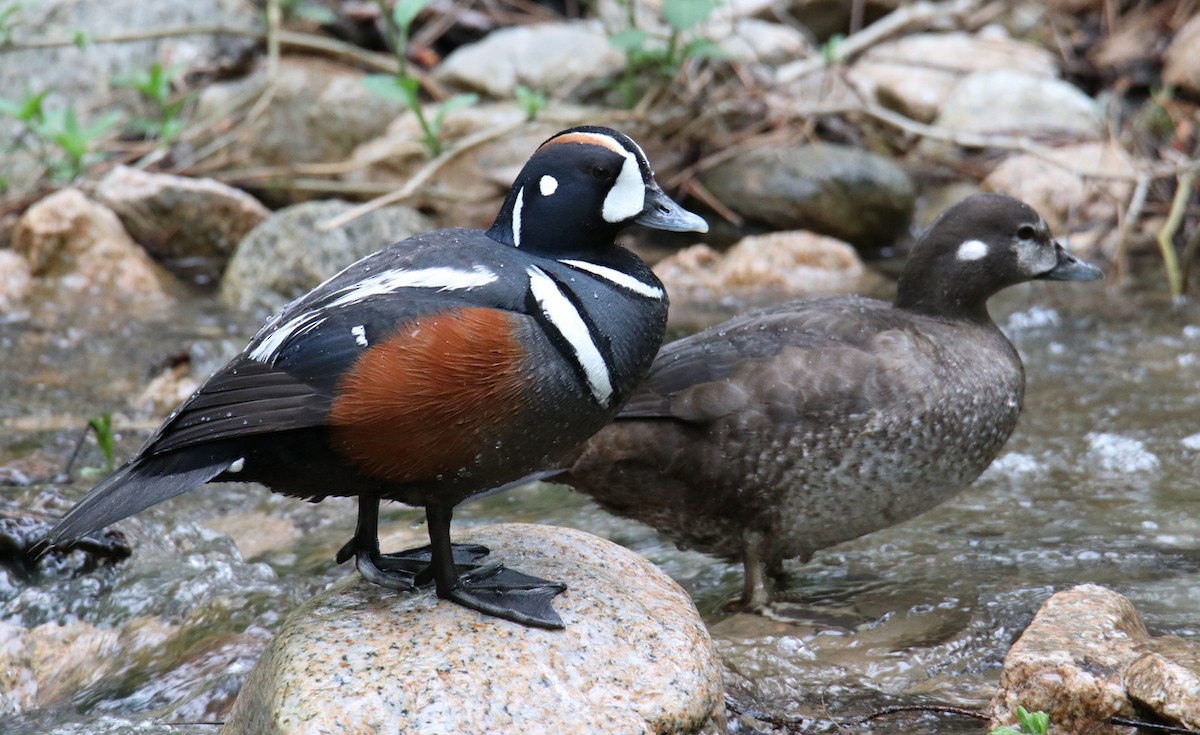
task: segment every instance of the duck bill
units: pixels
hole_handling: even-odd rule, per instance
[[[1089,281],[1103,278],[1103,272],[1097,267],[1083,261],[1070,254],[1060,243],[1055,242],[1057,262],[1054,268],[1038,276],[1042,280],[1071,281]]]
[[[709,227],[703,218],[685,209],[671,198],[656,185],[646,187],[645,208],[633,221],[638,224],[655,229],[676,232],[689,232],[706,233]]]

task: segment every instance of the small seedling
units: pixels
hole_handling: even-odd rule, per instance
[[[398,0],[389,14],[384,0],[378,0],[381,13],[386,20],[387,37],[399,67],[397,74],[377,74],[366,77],[363,82],[368,90],[383,97],[398,100],[413,112],[422,130],[422,142],[431,156],[439,155],[443,149],[441,134],[444,118],[450,111],[474,104],[478,98],[475,94],[461,94],[448,98],[435,107],[432,115],[426,115],[419,97],[420,80],[411,73],[406,55],[413,22],[420,13],[432,0]]]
[[[1023,706],[1017,706],[1018,729],[1010,726],[1002,726],[993,729],[988,735],[1047,735],[1049,724],[1049,715],[1043,711],[1031,712],[1027,711]]]
[[[105,413],[89,419],[89,425],[96,437],[98,445],[105,459],[104,468],[84,468],[84,474],[93,474],[101,471],[105,474],[111,474],[115,468],[114,451],[114,437],[111,413]]]
[[[648,74],[667,79],[673,78],[687,61],[694,59],[720,57],[725,53],[713,40],[698,36],[685,40],[715,10],[718,0],[662,0],[662,14],[670,29],[665,46],[653,43],[652,35],[643,29],[632,27],[610,36],[610,44],[626,54],[625,72],[617,87],[631,107],[636,100],[636,83]]]
[[[21,24],[20,12],[25,8],[33,4],[33,0],[22,0],[15,2],[8,2],[0,3],[0,49],[12,42],[13,30]]]
[[[138,118],[131,121],[130,125],[140,132],[153,137],[166,147],[184,130],[184,122],[180,117],[191,95],[185,95],[172,99],[171,79],[178,70],[175,68],[165,69],[156,61],[147,72],[139,72],[114,82],[115,86],[129,88],[138,92],[142,99],[151,104],[157,113],[154,119]]]
[[[525,112],[527,121],[531,121],[535,120],[539,113],[547,106],[548,102],[546,95],[539,91],[530,89],[522,85],[518,85],[515,89],[515,97],[517,102]]]
[[[47,92],[28,94],[20,100],[0,99],[0,114],[16,120],[41,144],[40,154],[53,179],[60,180],[72,180],[81,175],[89,162],[93,143],[118,122],[120,116],[116,113],[109,113],[89,125],[81,125],[72,106],[64,109],[46,110],[43,104]],[[55,156],[48,148],[47,144],[54,146],[60,155]]]

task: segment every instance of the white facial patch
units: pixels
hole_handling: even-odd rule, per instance
[[[982,259],[988,255],[989,249],[987,244],[979,240],[968,240],[959,245],[956,255],[957,259],[961,261],[972,261]]]
[[[512,215],[512,230],[514,245],[520,248],[522,221],[522,214],[524,194],[523,186],[518,192]]]
[[[249,359],[271,365],[287,340],[317,328],[325,319],[323,315],[327,310],[354,304],[374,296],[385,295],[407,288],[431,288],[440,291],[471,290],[497,281],[497,274],[477,264],[470,271],[447,267],[436,267],[410,270],[402,269],[384,270],[334,292],[337,297],[311,310],[296,315],[263,337],[271,326],[279,322],[283,312],[272,319],[250,344],[258,343],[248,355]],[[365,330],[362,336],[365,342]]]
[[[617,270],[586,261],[576,260],[561,260],[560,262],[575,268],[589,272],[606,280],[620,287],[651,299],[660,300],[665,296],[664,292],[661,288],[647,284],[629,275]]]
[[[542,195],[547,197],[553,195],[556,191],[558,187],[558,181],[553,176],[547,175],[543,175],[539,181],[539,189]]]
[[[582,368],[588,388],[596,402],[604,407],[608,407],[613,392],[609,367],[596,345],[586,324],[575,307],[566,297],[552,279],[543,271],[534,265],[526,269],[530,279],[531,292],[548,321],[554,326],[571,347],[578,365]]]
[[[607,222],[615,224],[629,220],[641,213],[645,206],[646,183],[643,179],[639,163],[635,156],[622,148],[621,152],[624,158],[621,169],[603,204],[602,217]]]
[[[356,344],[364,347],[368,346],[368,342],[365,331],[365,325],[358,325],[351,328],[350,332],[355,339]]]

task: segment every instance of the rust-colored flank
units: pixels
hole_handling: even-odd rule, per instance
[[[506,418],[525,408],[526,396],[520,368],[527,355],[513,337],[511,315],[483,308],[464,308],[419,318],[364,353],[341,380],[328,419],[336,449],[370,475],[396,482],[413,482],[456,471],[493,444]]]

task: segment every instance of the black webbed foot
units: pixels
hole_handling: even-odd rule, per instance
[[[456,583],[448,590],[438,590],[438,596],[482,613],[525,625],[550,629],[561,629],[565,627],[563,621],[551,605],[553,598],[567,589],[565,584],[549,581],[509,569],[498,563],[483,566],[460,575]]]

